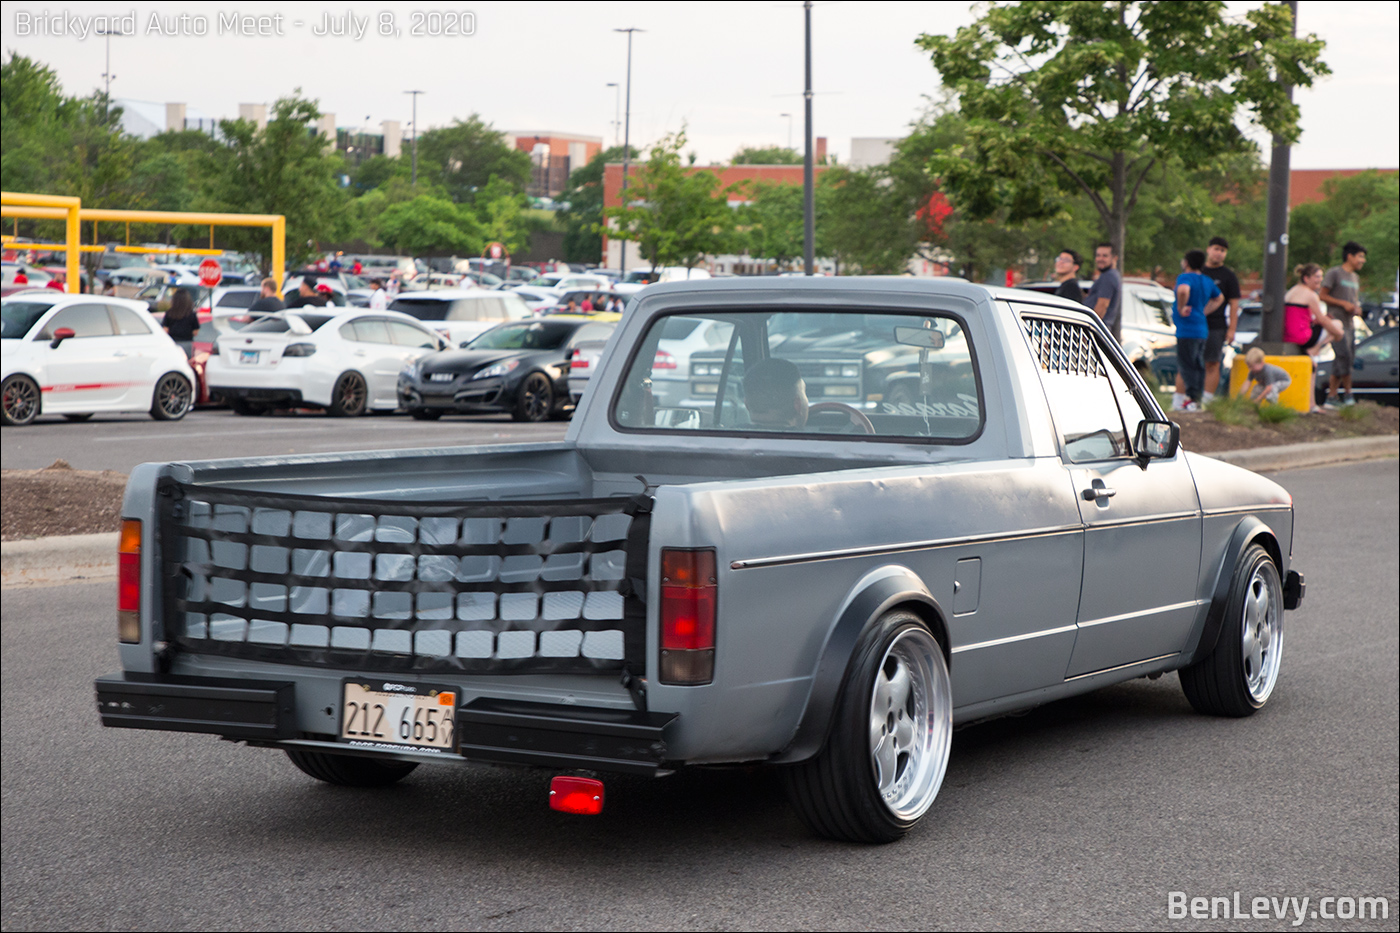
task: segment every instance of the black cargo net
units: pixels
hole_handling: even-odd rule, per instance
[[[433,503],[272,494],[183,484],[164,479],[159,486],[165,637],[186,652],[374,671],[575,672],[645,670],[645,566],[651,503],[650,497],[560,501]]]
[[[1087,327],[1057,321],[1024,317],[1023,322],[1042,367],[1046,372],[1059,374],[1097,377],[1105,374],[1095,349],[1092,336]]]

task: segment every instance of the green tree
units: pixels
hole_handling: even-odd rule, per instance
[[[749,186],[750,203],[741,208],[739,218],[739,241],[752,257],[771,260],[783,269],[804,252],[804,226],[803,187],[799,185],[759,181]]]
[[[1293,37],[1289,7],[1270,3],[1229,18],[1223,2],[1168,3],[1119,0],[1103,3],[1043,0],[1016,4],[991,4],[979,20],[949,36],[922,34],[916,43],[929,53],[946,86],[956,93],[967,124],[967,142],[936,154],[929,167],[962,210],[971,217],[995,217],[1001,209],[1012,223],[1054,217],[1068,192],[1080,191],[1093,204],[1106,237],[1126,258],[1127,228],[1151,171],[1171,156],[1192,167],[1253,148],[1236,124],[1239,116],[1285,138],[1296,139],[1298,110],[1284,95],[1283,83],[1305,87],[1330,71],[1320,58],[1324,43],[1314,36]]]
[[[411,169],[403,158],[393,158],[382,155],[375,155],[363,161],[351,174],[351,189],[353,194],[360,195],[380,187],[394,177],[410,178]]]
[[[501,242],[512,255],[528,246],[530,227],[524,212],[528,205],[528,200],[525,195],[507,181],[492,175],[485,186],[476,193],[474,208],[475,218],[486,242]]]
[[[731,164],[782,164],[786,165],[803,164],[804,156],[796,150],[788,147],[769,146],[767,147],[744,147],[738,150],[731,159]]]
[[[691,269],[706,255],[724,252],[730,241],[729,234],[734,225],[734,212],[728,207],[727,198],[733,187],[722,187],[719,177],[709,170],[682,166],[681,151],[687,139],[683,131],[667,136],[653,146],[646,162],[637,166],[635,177],[627,190],[628,204],[605,209],[605,217],[618,220],[618,226],[608,234],[620,240],[637,242],[643,256],[654,266],[680,265]]]
[[[272,116],[261,131],[248,120],[221,121],[220,127],[228,145],[227,167],[214,185],[214,199],[223,210],[285,215],[287,224],[286,245],[289,260],[306,259],[318,251],[322,242],[334,242],[348,232],[347,194],[336,184],[342,160],[328,151],[329,141],[310,128],[321,115],[315,102],[302,98],[298,89],[294,96],[280,99],[274,103]],[[232,228],[224,232],[226,240],[249,252],[264,256],[268,245],[265,231],[248,232]]]
[[[816,212],[817,253],[836,260],[838,271],[854,271],[863,274],[895,274],[905,271],[910,258],[915,255],[919,231],[908,200],[892,182],[887,167],[881,166],[859,170],[838,166],[824,170],[818,181]]]
[[[420,195],[410,200],[388,206],[378,218],[378,235],[381,241],[401,254],[420,255],[432,253],[475,254],[480,252],[486,241],[479,223],[470,208],[455,204],[446,198],[429,195]]]
[[[430,130],[418,135],[419,179],[442,187],[455,203],[473,202],[475,192],[486,187],[494,175],[517,191],[523,192],[530,178],[531,163],[529,155],[511,145],[502,132],[497,131],[473,114],[465,120],[456,120],[452,126]],[[407,152],[400,159],[408,160]]]
[[[557,212],[556,218],[564,227],[564,259],[571,262],[598,262],[602,257],[602,237],[600,231],[604,222],[603,203],[605,165],[622,161],[625,150],[623,146],[616,146],[596,154],[588,163],[571,174],[567,186],[558,199],[568,205]],[[637,154],[635,148],[631,156],[635,159]]]
[[[1400,248],[1400,176],[1393,172],[1367,171],[1352,176],[1329,179],[1323,186],[1324,201],[1302,204],[1291,212],[1289,256],[1294,263],[1316,262],[1325,268],[1342,262],[1342,246],[1349,241],[1359,242],[1367,251],[1367,263],[1361,274],[1363,288],[1367,293],[1387,292],[1394,289]]]

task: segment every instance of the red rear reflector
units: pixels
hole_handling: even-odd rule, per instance
[[[572,360],[571,367],[573,369],[584,369],[589,368],[589,360],[580,358]]]
[[[119,641],[126,643],[140,643],[140,601],[142,526],[140,520],[123,520],[119,536],[118,573],[118,617]]]
[[[574,776],[560,775],[552,778],[549,795],[551,809],[578,815],[596,815],[602,812],[604,801],[604,784],[599,780]]]

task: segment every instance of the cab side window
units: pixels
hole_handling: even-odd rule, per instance
[[[1131,452],[1123,415],[1118,403],[1118,391],[1110,377],[1111,368],[1105,360],[1090,328],[1079,324],[1027,315],[1022,320],[1033,351],[1040,365],[1041,377],[1066,461],[1076,463],[1130,456]]]
[[[424,330],[413,326],[401,321],[388,321],[387,325],[393,341],[396,345],[418,348],[437,349],[439,345],[436,337]]]

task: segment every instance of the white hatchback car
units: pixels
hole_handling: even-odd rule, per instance
[[[42,414],[58,414],[78,422],[98,412],[148,411],[156,420],[179,420],[193,405],[195,379],[184,352],[152,318],[144,302],[80,294],[24,292],[1,301],[3,362],[3,424],[26,425]]]
[[[220,396],[240,415],[259,415],[273,408],[304,407],[322,408],[331,416],[357,416],[370,409],[391,410],[398,408],[397,385],[399,372],[409,363],[426,354],[446,347],[440,335],[406,314],[358,308],[305,308],[274,313],[237,331],[220,335],[204,372],[211,394]]]

